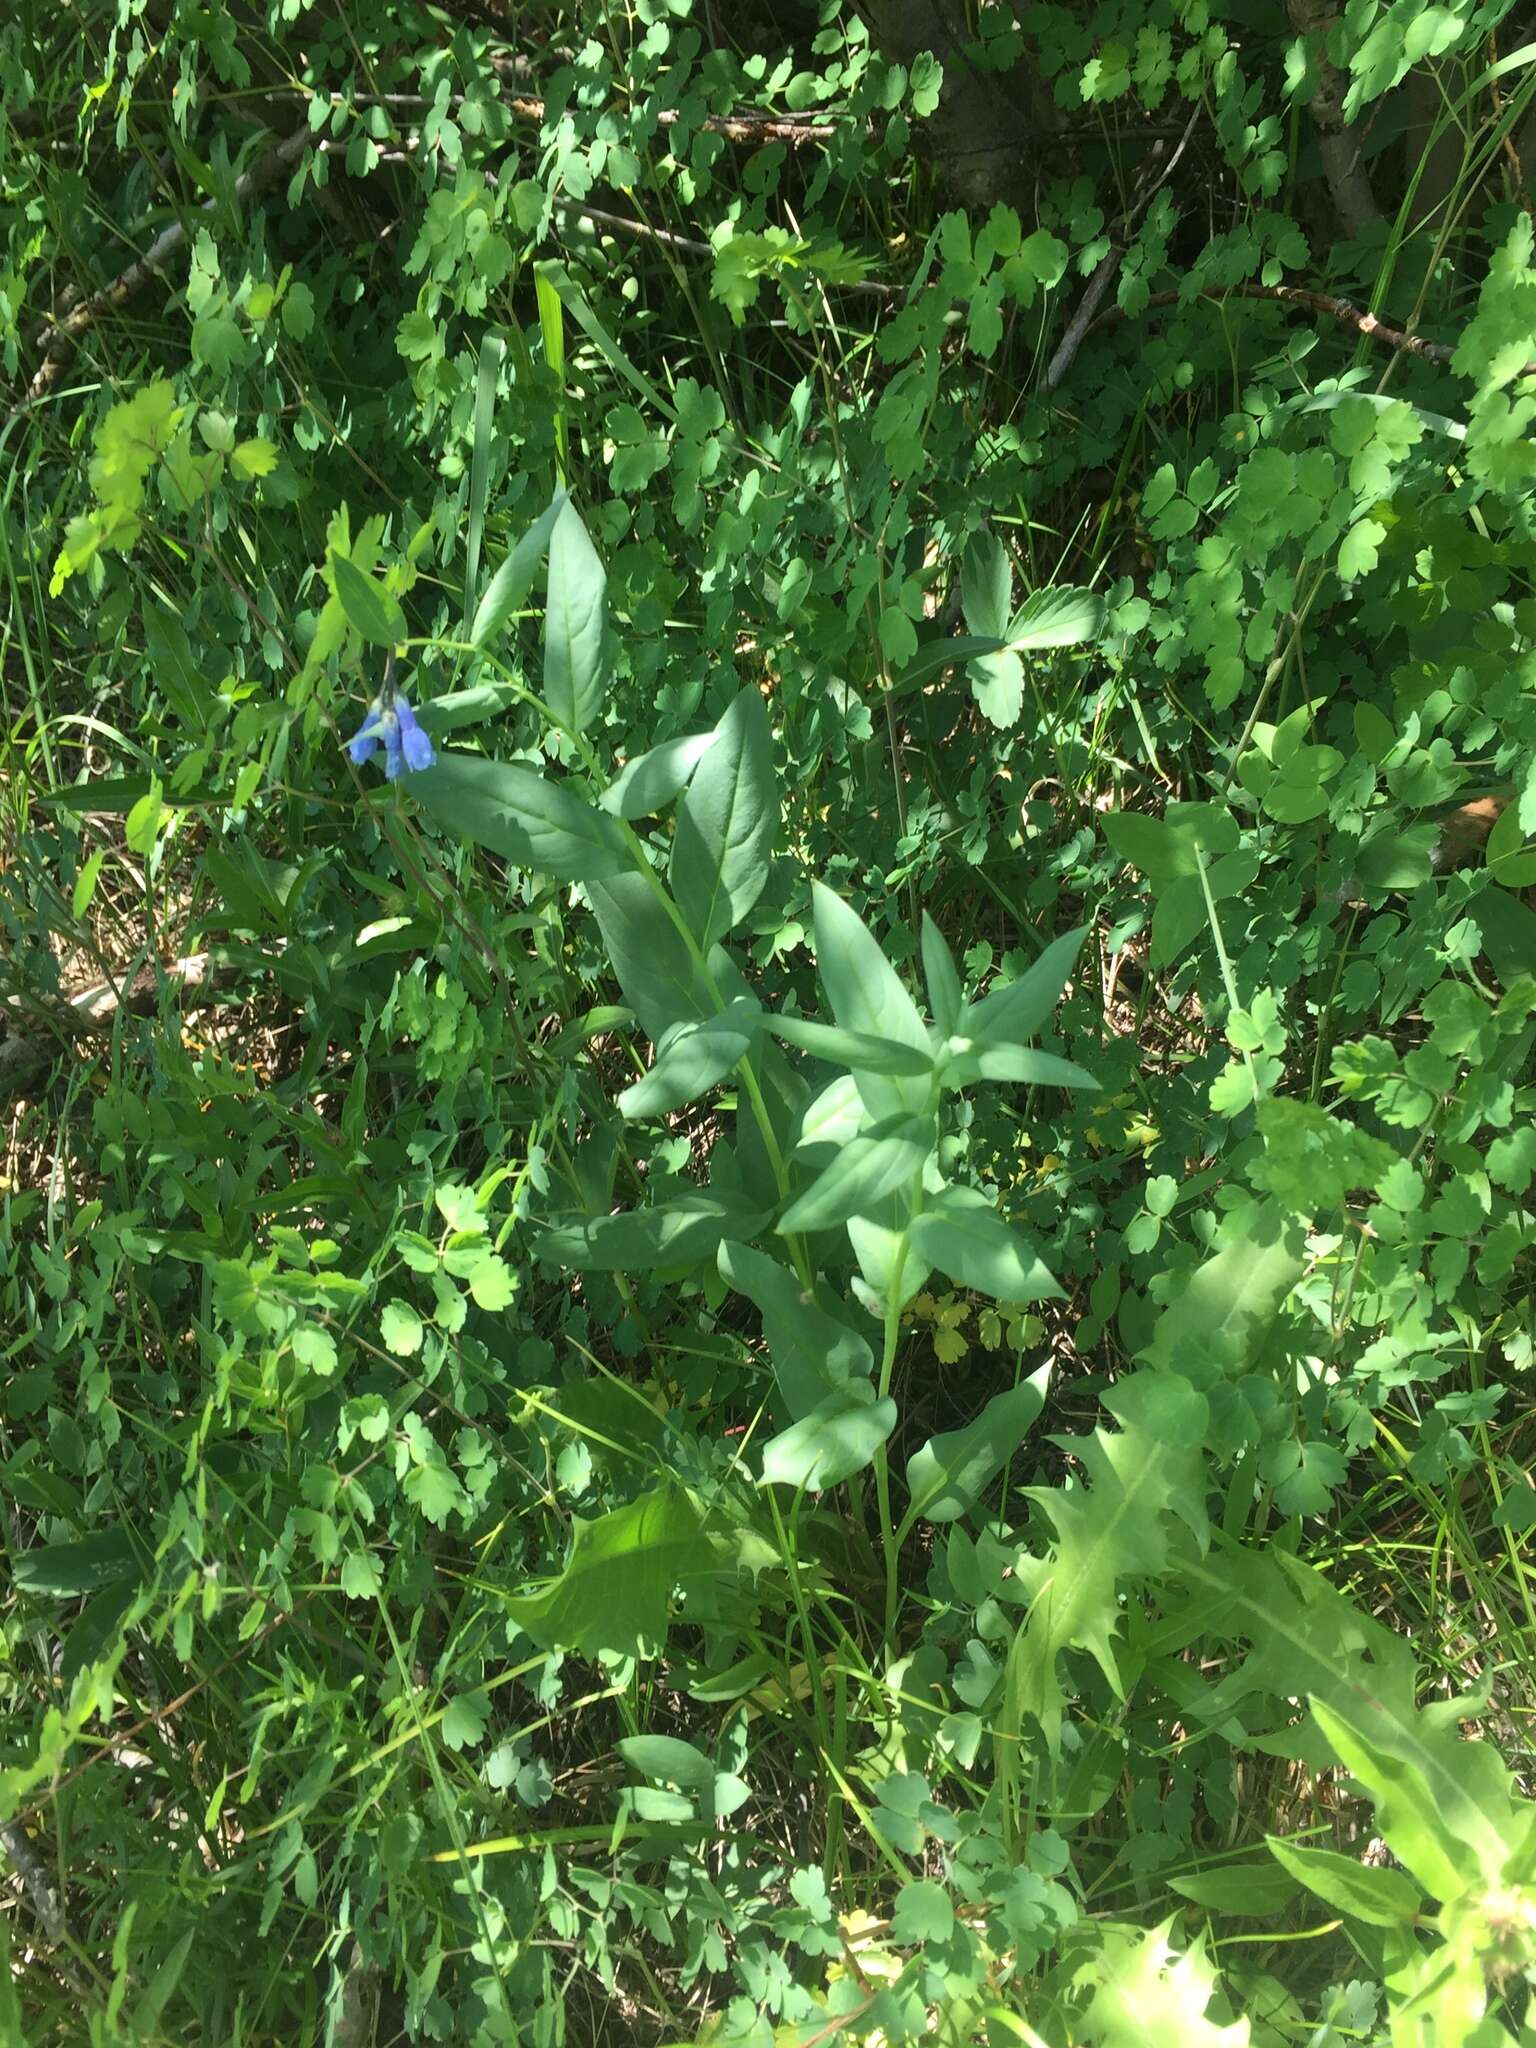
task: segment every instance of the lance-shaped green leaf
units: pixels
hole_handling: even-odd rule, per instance
[[[331,566],[337,597],[350,625],[366,640],[374,644],[392,648],[407,636],[406,621],[397,599],[344,555],[332,555]]]
[[[931,1437],[907,1463],[907,1478],[910,1500],[904,1528],[918,1518],[937,1523],[954,1520],[975,1508],[982,1493],[1012,1455],[1042,1411],[1050,1370],[1048,1365],[1018,1386],[994,1396],[971,1422],[960,1429]]]
[[[669,868],[671,890],[695,937],[706,948],[727,934],[756,902],[767,880],[769,854],[779,819],[779,794],[773,766],[771,736],[763,700],[754,688],[740,693],[715,727],[715,740],[694,769],[678,811]]]
[[[967,1087],[978,1081],[1003,1081],[1023,1084],[1097,1089],[1101,1084],[1084,1069],[1062,1057],[1031,1047],[1009,1044],[993,1045],[957,1038],[950,1042],[952,1047],[966,1047],[963,1051],[953,1050],[940,1072],[944,1086],[952,1090]]]
[[[957,1030],[963,1007],[963,989],[953,954],[943,934],[928,912],[923,911],[921,925],[921,951],[931,1014],[939,1032],[947,1038]]]
[[[894,1428],[897,1417],[896,1403],[889,1398],[877,1399],[869,1386],[857,1381],[821,1403],[818,1407],[764,1444],[762,1482],[815,1491],[825,1489],[867,1468]]]
[[[447,830],[486,846],[521,867],[561,881],[596,881],[624,874],[631,866],[629,850],[616,823],[560,786],[527,767],[446,751],[439,753],[435,765],[410,776],[409,790]]]
[[[619,1110],[628,1118],[655,1116],[695,1100],[732,1070],[748,1050],[762,1023],[762,1012],[753,1000],[742,998],[727,1005],[716,1017],[683,1021],[667,1030],[658,1043],[652,1068],[618,1097]]]
[[[893,699],[919,688],[949,667],[1000,651],[1006,644],[999,635],[966,635],[940,637],[919,645],[918,651],[893,681],[887,694]]]
[[[789,1269],[745,1244],[732,1240],[721,1242],[717,1261],[723,1278],[758,1307],[776,1379],[787,1414],[798,1421],[850,1379],[868,1381],[874,1370],[873,1352],[863,1336],[820,1304]]]
[[[853,910],[819,882],[813,886],[814,920],[818,970],[837,1024],[850,1031],[907,1045],[932,1062],[928,1029],[913,1000],[869,931]],[[929,1085],[925,1077],[881,1075],[865,1072],[856,1076],[860,1094],[873,1116],[887,1118],[902,1112],[917,1114],[927,1106]]]
[[[625,764],[599,799],[600,809],[632,821],[657,814],[683,790],[701,759],[718,741],[718,729],[702,734],[690,735],[666,741]]]
[[[526,602],[560,513],[568,502],[564,491],[558,489],[552,502],[511,549],[492,578],[477,607],[471,630],[471,639],[478,648],[489,644]]]
[[[933,1070],[932,1054],[908,1044],[796,1016],[772,1015],[765,1018],[765,1028],[775,1037],[830,1062],[842,1065],[853,1071],[879,1075],[927,1076]]]
[[[1048,945],[1037,961],[1018,978],[968,1006],[961,1016],[958,1035],[970,1039],[975,1047],[1025,1043],[1034,1036],[1054,1009],[1062,993],[1087,933],[1085,926],[1062,935]]]
[[[965,1287],[1007,1302],[1023,1304],[1064,1293],[1030,1242],[1002,1220],[986,1197],[973,1188],[952,1185],[933,1198],[911,1225],[911,1242],[930,1265]]]
[[[899,1115],[876,1126],[852,1140],[783,1215],[777,1227],[781,1234],[797,1234],[828,1228],[875,1208],[893,1189],[916,1180],[933,1149],[936,1136],[933,1118]]]
[[[132,1585],[144,1579],[145,1565],[125,1529],[116,1526],[73,1542],[40,1545],[12,1554],[11,1575],[16,1588],[25,1592],[56,1597],[74,1598],[120,1584]]]
[[[517,699],[517,691],[511,684],[488,682],[426,699],[415,706],[418,722],[433,740],[465,726],[483,727]]]
[[[575,507],[567,500],[558,510],[549,540],[548,585],[544,635],[544,701],[556,720],[571,734],[586,730],[601,707],[604,682],[605,571]]]
[[[1367,1865],[1337,1852],[1293,1843],[1268,1835],[1268,1847],[1287,1873],[1321,1898],[1334,1912],[1377,1926],[1409,1928],[1422,1912],[1423,1895],[1418,1884],[1401,1871]]]
[[[539,1258],[578,1271],[615,1271],[640,1272],[684,1270],[714,1256],[723,1237],[750,1237],[763,1225],[764,1216],[705,1192],[697,1192],[645,1209],[551,1223],[536,1231],[532,1247]]]

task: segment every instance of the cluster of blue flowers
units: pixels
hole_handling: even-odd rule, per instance
[[[370,759],[381,744],[385,750],[385,774],[391,782],[407,771],[421,771],[434,765],[435,751],[407,698],[386,681],[385,687],[371,705],[361,727],[349,743],[348,752],[354,764],[361,765]]]

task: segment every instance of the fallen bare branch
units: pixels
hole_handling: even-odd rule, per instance
[[[103,314],[120,306],[137,293],[188,240],[189,224],[181,220],[164,229],[144,255],[126,268],[112,283],[83,300],[63,319],[44,330],[37,343],[44,351],[43,360],[29,385],[28,398],[33,401],[47,393],[82,334]],[[241,201],[262,189],[293,164],[313,140],[307,125],[268,150],[235,182],[235,197]],[[197,211],[210,212],[216,203],[209,199]]]
[[[1339,297],[1304,287],[1243,282],[1231,285],[1203,287],[1194,296],[1215,302],[1234,297],[1281,301],[1311,309],[1352,327],[1361,335],[1400,352],[1406,352],[1436,363],[1448,363],[1456,353],[1453,345],[1431,341],[1389,326],[1375,315]],[[1150,295],[1142,312],[1187,302],[1185,292],[1175,289]],[[1109,308],[1091,323],[1089,332],[1127,317],[1123,307]],[[1536,374],[1536,361],[1526,363],[1519,375]]]
[[[161,988],[169,982],[180,995],[237,979],[239,969],[218,967],[206,952],[144,969],[125,990],[108,982],[94,985],[41,1010],[34,1004],[29,1015],[15,1002],[0,1001],[0,1015],[14,1027],[28,1021],[41,1024],[62,1042],[106,1034],[122,1009],[139,1016],[153,1011]],[[0,1040],[0,1098],[15,1094],[48,1069],[58,1052],[24,1029],[13,1029],[13,1034]]]

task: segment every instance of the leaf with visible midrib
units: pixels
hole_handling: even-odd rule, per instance
[[[664,1638],[670,1592],[703,1562],[713,1569],[714,1558],[699,1545],[701,1522],[687,1494],[670,1483],[590,1522],[572,1516],[572,1544],[565,1567],[554,1582],[538,1591],[511,1597],[504,1605],[509,1618],[539,1645],[594,1657],[603,1652],[635,1656],[657,1647]]]
[[[557,491],[553,501],[514,545],[493,576],[475,611],[470,638],[477,647],[484,647],[525,603],[557,519],[567,501],[564,491]]]
[[[815,1491],[825,1489],[868,1467],[896,1424],[896,1403],[889,1398],[875,1399],[867,1385],[855,1381],[764,1445],[762,1484],[783,1484]]]
[[[606,578],[603,566],[573,505],[568,500],[559,507],[550,538],[545,628],[544,703],[567,732],[579,733],[587,727],[601,707],[604,675],[603,646]]]
[[[432,767],[410,775],[409,791],[449,830],[490,848],[519,866],[564,881],[598,881],[624,874],[632,865],[625,840],[615,822],[559,785],[523,766],[443,750]]]
[[[378,645],[393,646],[407,636],[406,621],[397,600],[345,556],[333,555],[331,564],[337,597],[350,625],[366,640]]]
[[[1046,1366],[1025,1382],[992,1398],[971,1422],[959,1430],[934,1436],[908,1461],[907,1476],[910,1498],[907,1521],[920,1518],[935,1523],[951,1521],[974,1508],[978,1498],[1013,1453],[1042,1410],[1050,1368]]]
[[[673,894],[697,941],[706,948],[726,935],[756,902],[767,880],[768,856],[779,818],[778,791],[773,769],[771,736],[763,700],[755,688],[742,691],[716,725],[715,741],[695,768],[678,811],[668,875]]]

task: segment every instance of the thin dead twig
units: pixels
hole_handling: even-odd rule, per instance
[[[104,288],[86,298],[63,319],[45,329],[38,339],[44,358],[29,386],[28,397],[33,402],[47,393],[82,334],[102,315],[124,304],[150,280],[189,238],[189,222],[177,221],[164,230],[146,252]],[[242,201],[272,182],[296,161],[313,140],[307,126],[270,148],[235,182],[235,198]],[[217,203],[210,198],[196,210],[209,213]]]
[[[180,996],[238,979],[239,968],[219,966],[207,952],[144,968],[125,990],[105,981],[85,989],[48,1008],[42,1021],[62,1040],[89,1039],[108,1032],[120,1011],[142,1016],[153,1012],[161,986],[167,984]],[[0,1099],[18,1092],[52,1063],[57,1050],[20,1031],[0,1039]],[[19,1025],[23,1014],[18,1006],[0,1001],[0,1018]]]
[[[1344,299],[1314,289],[1287,285],[1266,285],[1249,281],[1230,285],[1201,287],[1195,297],[1218,301],[1233,297],[1278,301],[1311,309],[1352,327],[1361,335],[1398,351],[1440,364],[1451,361],[1456,351],[1454,345],[1431,341],[1388,325],[1372,313]],[[1142,310],[1149,311],[1186,302],[1185,294],[1180,288],[1151,294]],[[1089,332],[1128,316],[1119,306],[1108,309],[1090,323]],[[1536,361],[1526,363],[1518,375],[1536,374]]]
[[[1133,232],[1158,191],[1166,184],[1179,162],[1192,135],[1201,109],[1196,101],[1175,149],[1154,175],[1147,175],[1161,152],[1160,143],[1143,171],[1140,190],[1121,223],[1113,245],[1098,265],[1069,324],[1039,383],[1045,393],[1054,390],[1068,371],[1082,343],[1094,323],[1096,313],[1122,261]]]

